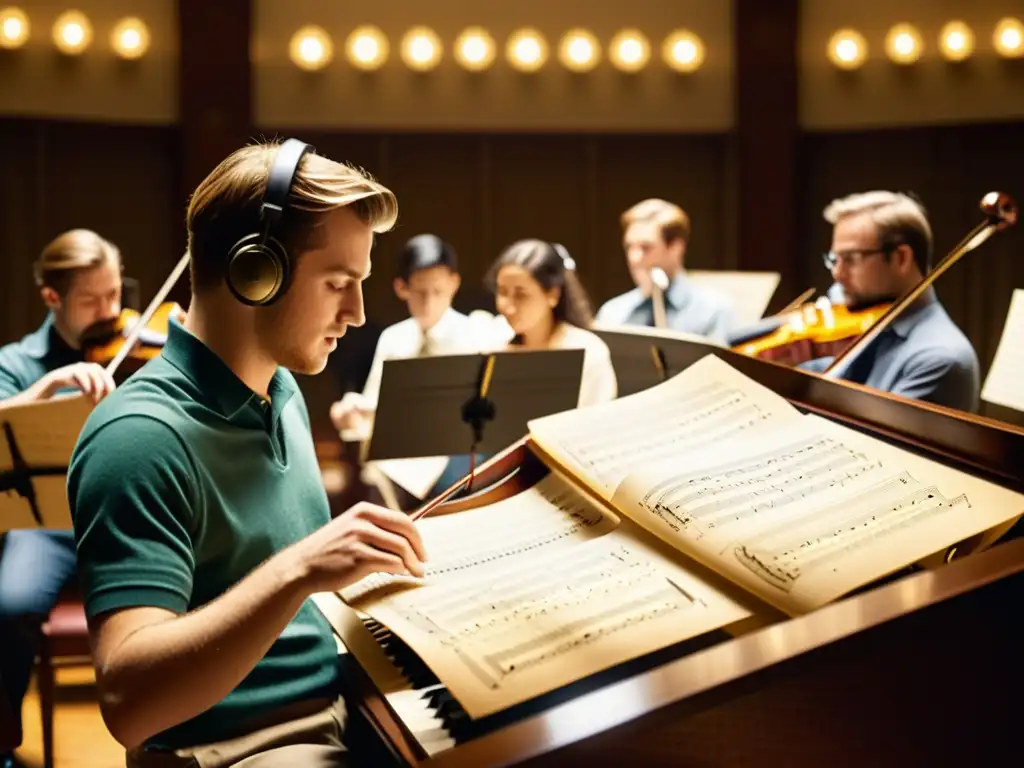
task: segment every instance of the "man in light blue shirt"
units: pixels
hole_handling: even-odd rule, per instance
[[[683,271],[684,256],[691,229],[688,215],[678,206],[660,199],[647,199],[635,205],[622,214],[623,244],[630,273],[637,288],[606,301],[597,312],[595,322],[602,325],[631,325],[654,326],[651,271],[659,267],[669,279],[668,288],[664,292],[666,323],[669,328],[722,341],[734,325],[734,310],[731,300],[715,291],[700,287],[688,280]]]
[[[931,268],[932,234],[923,206],[907,195],[886,191],[872,191],[833,201],[823,215],[833,226],[832,246],[824,261],[851,308],[894,301],[916,287]],[[899,395],[975,413],[979,406],[980,374],[978,357],[968,339],[947,314],[930,287],[857,357],[840,363],[839,378]],[[803,366],[810,370],[823,371],[832,359],[818,359]]]

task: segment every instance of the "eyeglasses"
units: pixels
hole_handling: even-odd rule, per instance
[[[827,269],[831,270],[841,263],[853,267],[858,265],[870,256],[889,253],[897,246],[885,246],[885,247],[870,249],[850,249],[837,252],[832,250],[823,255],[823,262]]]

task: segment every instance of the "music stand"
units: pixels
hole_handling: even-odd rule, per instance
[[[617,326],[595,325],[591,330],[608,345],[617,381],[618,396],[623,397],[649,388],[666,380],[679,373],[693,363],[695,345],[709,353],[724,346],[708,338],[678,331],[642,326]]]
[[[527,434],[529,420],[578,407],[584,352],[580,349],[553,350],[517,351],[388,360],[384,362],[379,398],[367,457],[370,461],[499,452]]]
[[[23,528],[72,529],[72,523],[66,492],[66,475],[71,456],[80,433],[94,404],[80,393],[43,401],[12,406],[0,406],[0,532]]]

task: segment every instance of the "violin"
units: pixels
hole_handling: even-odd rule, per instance
[[[794,366],[816,358],[838,356],[882,317],[893,303],[885,302],[863,307],[852,308],[844,304],[833,303],[825,296],[814,302],[801,304],[793,309],[787,309],[755,326],[731,335],[728,341],[732,351],[761,359]]]
[[[80,342],[86,361],[106,367],[121,353],[129,336],[140,322],[142,315],[135,310],[125,308],[115,319],[96,322],[84,331]],[[181,320],[185,311],[175,302],[164,302],[158,306],[149,321],[142,325],[134,345],[130,349],[118,369],[124,375],[129,375],[160,354],[167,340],[171,315]]]
[[[732,351],[770,361],[794,366],[817,358],[832,357],[832,361],[822,375],[833,378],[840,362],[858,354],[962,256],[982,243],[995,232],[1013,225],[1017,219],[1017,208],[1010,196],[993,191],[984,197],[979,205],[986,219],[971,231],[955,249],[951,252],[912,289],[896,300],[879,302],[869,306],[852,307],[832,302],[825,296],[812,303],[798,304],[809,292],[778,314],[730,335],[728,345]]]
[[[164,302],[165,297],[188,265],[189,255],[186,251],[147,307],[141,314],[131,309],[123,309],[117,318],[92,324],[82,334],[81,345],[86,361],[102,365],[115,380],[123,379],[135,372],[147,362],[160,354],[167,340],[171,316],[181,321],[184,317],[184,310],[175,302]]]

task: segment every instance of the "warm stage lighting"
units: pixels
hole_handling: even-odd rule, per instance
[[[970,27],[961,21],[951,21],[942,28],[939,37],[939,47],[942,54],[948,61],[962,61],[969,57],[974,49],[974,34]]]
[[[596,37],[587,29],[572,29],[563,36],[559,49],[559,58],[563,65],[572,71],[579,72],[587,72],[596,67],[600,59],[600,47]]]
[[[13,6],[0,10],[0,48],[9,49],[15,49],[24,45],[28,38],[30,29],[27,15],[20,9]]]
[[[662,48],[662,58],[668,66],[677,71],[687,73],[695,71],[701,66],[704,60],[705,52],[703,43],[699,37],[689,30],[682,29],[674,32],[665,39]]]
[[[1008,58],[1016,58],[1024,56],[1024,25],[1019,19],[1007,17],[1000,20],[995,29],[993,37],[993,44],[999,54]]]
[[[548,49],[546,41],[538,31],[528,28],[524,28],[513,33],[509,38],[506,45],[506,54],[512,65],[517,69],[524,72],[534,72],[540,69],[546,61],[548,56]]]
[[[885,40],[885,48],[887,56],[894,62],[900,64],[910,64],[916,62],[921,56],[923,49],[923,42],[919,31],[910,24],[903,23],[893,26],[889,31]]]
[[[407,32],[403,39],[401,51],[402,58],[406,65],[417,71],[427,71],[434,68],[440,63],[442,56],[442,46],[440,40],[434,31],[426,27],[415,27]]]
[[[835,33],[829,41],[827,52],[830,59],[838,68],[849,70],[855,69],[862,65],[867,55],[867,44],[863,37],[853,29],[844,29]]]
[[[80,12],[72,10],[60,15],[55,22],[53,28],[53,38],[55,46],[62,52],[69,55],[78,55],[87,49],[92,39],[92,27],[87,17]]]
[[[367,71],[376,70],[386,62],[389,51],[388,40],[381,30],[374,26],[366,25],[357,28],[349,35],[346,41],[346,55],[350,63],[359,69]]]
[[[470,27],[462,32],[455,43],[454,54],[457,61],[465,68],[471,71],[481,71],[491,66],[496,57],[496,45],[490,34],[484,29],[480,27]]]
[[[111,46],[120,57],[127,59],[139,59],[149,50],[150,36],[148,28],[142,20],[134,17],[130,17],[121,20],[114,28],[111,35]]]
[[[289,46],[289,54],[292,61],[299,67],[307,71],[317,71],[327,66],[333,58],[333,44],[329,35],[323,28],[313,25],[308,25],[299,29],[292,35]]]
[[[650,48],[648,40],[638,29],[626,29],[619,32],[612,40],[609,47],[609,56],[614,65],[620,70],[632,73],[637,72],[645,67],[650,57]]]

